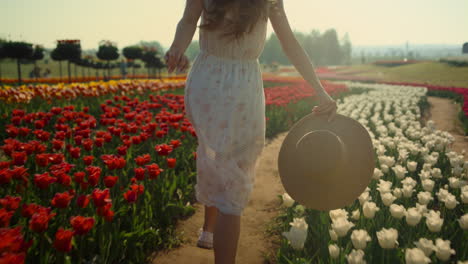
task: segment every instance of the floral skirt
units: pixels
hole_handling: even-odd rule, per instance
[[[255,169],[259,155],[263,150],[265,142],[265,98],[261,70],[258,60],[237,60],[218,57],[201,51],[194,63],[187,78],[184,98],[187,117],[191,122],[195,130],[198,140],[196,165],[197,169],[197,181],[195,187],[196,197],[199,202],[208,206],[215,206],[222,212],[228,214],[241,215],[249,200],[255,180]]]

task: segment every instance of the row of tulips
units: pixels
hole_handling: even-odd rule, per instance
[[[51,84],[68,83],[68,77],[61,78],[57,77],[40,77],[38,78],[28,78],[22,79],[22,82],[28,84],[46,83]],[[122,79],[123,76],[119,75],[115,75],[107,78],[100,76],[80,76],[71,78],[71,82],[75,83],[80,82],[85,82],[102,81],[111,79],[112,80],[117,80]],[[128,73],[125,78],[134,79],[145,79],[152,78],[147,74],[137,74],[133,75]],[[18,79],[14,78],[1,78],[0,83],[12,85],[18,83]],[[185,78],[185,75],[176,76],[168,77],[166,78],[174,78],[176,79],[181,78]]]
[[[296,202],[286,193],[281,196],[284,206],[284,211],[278,218],[277,230],[284,236],[277,254],[279,263],[441,263],[468,263],[468,215],[466,211],[468,207],[468,162],[464,161],[464,153],[459,154],[449,149],[454,140],[453,136],[445,131],[436,130],[432,119],[423,128],[420,123],[421,113],[420,105],[425,105],[427,88],[376,84],[347,83],[348,87],[361,87],[370,90],[363,94],[349,96],[339,103],[337,112],[357,120],[367,129],[373,141],[376,158],[374,173],[370,184],[358,198],[348,206],[324,212],[306,208]]]
[[[174,231],[174,225],[177,219],[194,211],[189,202],[194,202],[193,188],[196,174],[195,164],[196,134],[184,112],[184,96],[171,93],[162,93],[158,88],[160,84],[156,82],[135,89],[143,91],[134,93],[134,89],[120,90],[131,95],[116,95],[111,92],[88,97],[80,96],[71,99],[53,100],[54,107],[33,100],[30,104],[7,104],[0,137],[4,144],[0,146],[0,233],[4,244],[0,243],[0,262],[11,263],[80,263],[84,262],[105,263],[140,263],[145,262],[149,252],[177,243]],[[264,89],[269,103],[266,114],[270,121],[277,119],[292,121],[302,116],[280,109],[301,103],[301,115],[311,111],[313,97],[302,84],[299,88],[291,88],[290,92],[301,93],[299,98],[288,93],[284,87]],[[346,91],[345,86],[325,86],[330,93],[337,95]],[[110,81],[106,87],[125,87],[136,83]],[[275,103],[280,95],[289,98],[290,102]],[[268,128],[272,136],[280,131]],[[19,105],[24,109],[12,109]],[[176,80],[173,86],[180,85]]]

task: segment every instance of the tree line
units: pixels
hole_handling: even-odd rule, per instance
[[[133,45],[122,48],[122,54],[119,54],[119,50],[116,43],[108,40],[102,40],[95,55],[84,55],[81,48],[80,40],[76,39],[65,39],[63,40],[57,40],[57,46],[49,52],[50,58],[55,61],[59,61],[60,77],[62,79],[62,61],[67,62],[68,76],[69,82],[71,82],[71,74],[70,65],[74,64],[88,69],[88,75],[91,68],[95,69],[97,76],[100,69],[108,72],[108,77],[110,78],[110,70],[119,67],[120,63],[110,63],[116,60],[122,55],[126,58],[127,66],[134,69],[142,67],[136,61],[137,59],[143,61],[148,71],[148,76],[152,75],[156,78],[156,71],[160,74],[161,69],[165,67],[162,57],[162,46],[158,43],[145,43],[143,42],[139,45]],[[16,60],[19,84],[22,80],[21,67],[22,64],[32,63],[36,64],[37,61],[44,59],[44,53],[45,51],[44,46],[21,41],[6,41],[0,39],[0,60],[8,58]],[[1,78],[1,63],[0,65],[0,80]]]
[[[317,30],[313,30],[308,34],[300,32],[294,32],[296,38],[305,51],[316,66],[342,65],[344,64],[348,65],[351,63],[352,47],[348,34],[346,33],[341,40],[338,39],[338,35],[335,29],[329,29],[322,33]],[[259,59],[260,63],[265,64],[274,64],[291,65],[291,64],[283,50],[280,42],[275,33],[272,33],[265,42],[264,50]],[[193,41],[187,49],[185,54],[188,56],[190,60],[194,60],[199,51],[199,41]]]

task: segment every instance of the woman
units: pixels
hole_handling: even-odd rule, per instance
[[[174,40],[165,57],[169,72],[176,70],[185,70],[188,66],[188,60],[184,53],[192,39],[201,15],[201,20],[199,40],[201,50],[194,62],[186,81],[185,102],[186,113],[196,132],[198,140],[197,155],[197,182],[195,189],[197,200],[205,205],[205,222],[201,231],[197,246],[208,248],[214,247],[215,263],[235,263],[235,259],[240,229],[240,217],[249,200],[255,178],[255,166],[265,144],[265,102],[261,70],[258,59],[263,49],[266,36],[267,23],[269,18],[286,55],[303,77],[316,91],[320,104],[311,111],[315,114],[327,114],[331,121],[336,113],[336,103],[326,92],[315,74],[313,65],[293,34],[285,13],[282,0],[275,1],[269,0],[187,0],[183,16],[178,24]]]

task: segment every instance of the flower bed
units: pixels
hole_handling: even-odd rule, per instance
[[[420,122],[421,114],[420,105],[425,102],[426,87],[410,89],[406,86],[348,83],[348,88],[361,87],[370,89],[366,94],[346,97],[338,106],[338,113],[354,118],[367,128],[372,138],[376,155],[376,162],[372,181],[363,193],[350,205],[325,212],[305,208],[293,200],[287,194],[283,194],[284,211],[277,219],[277,232],[283,235],[277,255],[279,263],[436,263],[444,261],[460,263],[468,259],[468,243],[466,239],[468,232],[468,215],[466,211],[468,207],[468,162],[464,162],[463,156],[447,148],[455,139],[447,132],[436,130],[432,121],[427,122],[427,127],[421,127]]]
[[[0,233],[6,242],[0,245],[0,263],[7,260],[16,263],[80,263],[84,262],[105,263],[144,263],[149,252],[177,244],[174,231],[176,220],[193,212],[190,202],[195,202],[193,188],[196,178],[196,132],[185,115],[183,94],[171,93],[182,91],[184,83],[180,81],[126,80],[83,84],[59,85],[55,86],[39,85],[32,88],[25,85],[4,97],[12,103],[3,103],[0,136],[0,222]],[[314,103],[313,89],[297,79],[288,86],[283,85],[265,89],[267,128],[269,138],[287,129],[299,118],[311,112]],[[343,96],[348,92],[346,86],[325,83],[325,88],[335,97]],[[27,100],[20,95],[29,93],[31,97]],[[14,101],[15,96],[26,101]],[[276,79],[283,84],[288,80]]]

